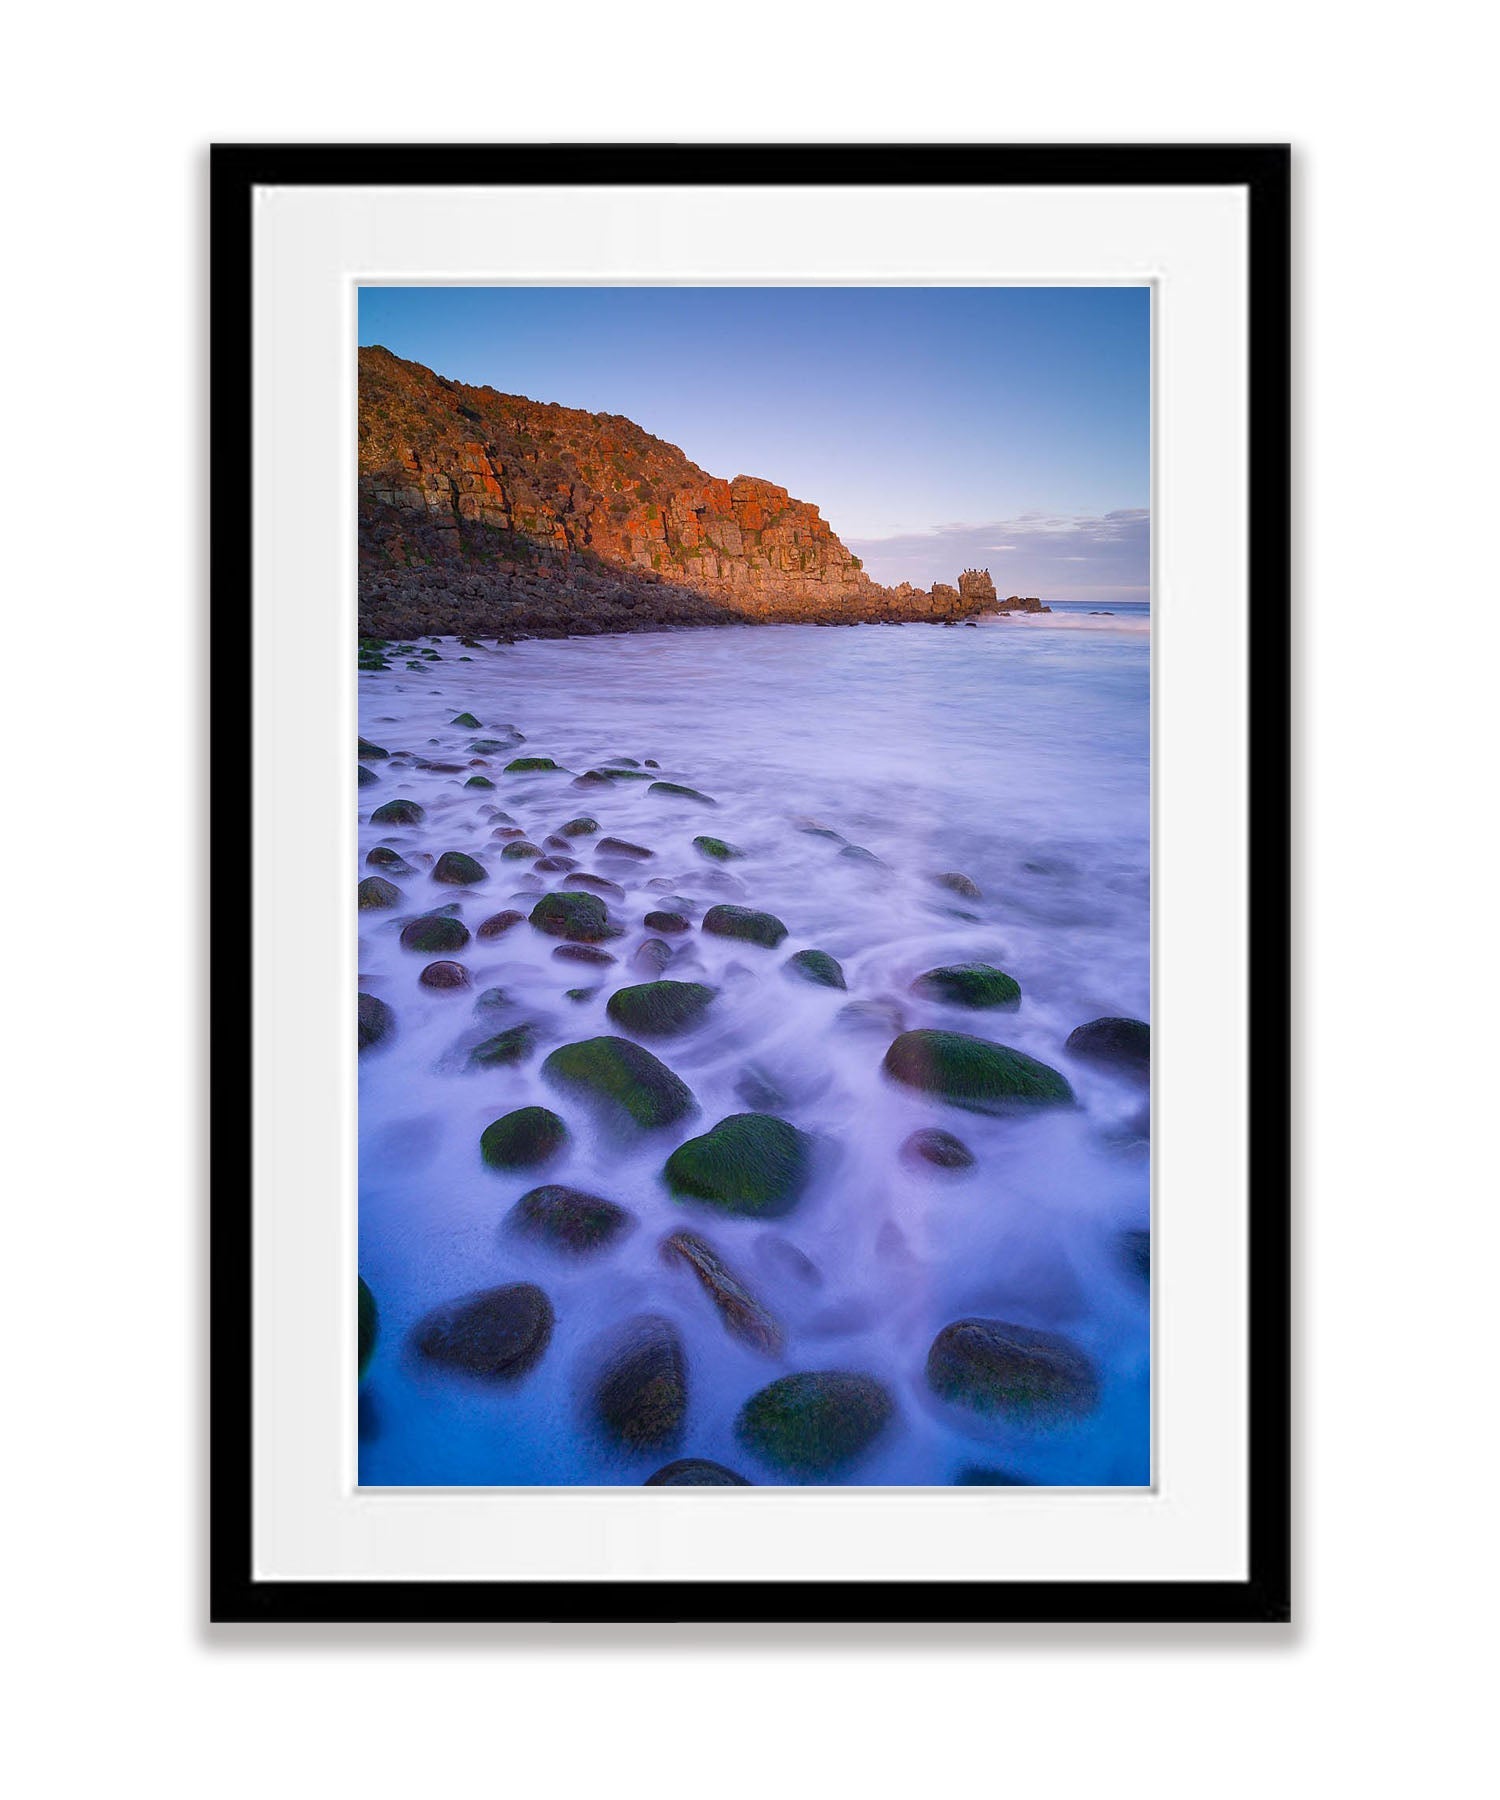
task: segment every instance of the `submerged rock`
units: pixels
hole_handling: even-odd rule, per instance
[[[526,915],[515,909],[505,909],[484,919],[476,928],[476,936],[482,940],[491,940],[504,934],[526,919]]]
[[[979,961],[931,969],[918,977],[911,983],[911,991],[922,998],[965,1008],[1017,1010],[1022,998],[1020,986],[1011,976],[991,965]]]
[[[711,1245],[693,1233],[684,1231],[671,1234],[660,1246],[664,1261],[680,1261],[690,1268],[712,1300],[730,1334],[767,1355],[779,1355],[783,1344],[783,1329],[777,1320],[725,1263]]]
[[[656,794],[671,798],[680,798],[711,806],[717,806],[718,802],[711,797],[692,787],[665,780],[652,781],[647,790],[648,794]]]
[[[555,1319],[551,1302],[541,1288],[529,1283],[515,1283],[484,1290],[436,1308],[415,1327],[411,1339],[418,1354],[426,1360],[487,1380],[509,1380],[524,1374],[539,1361],[552,1337]]]
[[[673,959],[671,948],[660,938],[649,938],[638,945],[630,958],[630,964],[633,971],[647,977],[650,982],[661,976]]]
[[[999,1112],[1022,1108],[1074,1104],[1073,1091],[1061,1073],[1013,1048],[955,1032],[912,1029],[894,1040],[883,1061],[884,1072],[903,1084],[932,1094],[949,1103],[972,1111]]]
[[[543,756],[525,756],[514,759],[505,765],[504,774],[518,774],[548,772],[564,772],[552,758]]]
[[[358,996],[358,1047],[361,1052],[377,1044],[390,1034],[395,1025],[395,1015],[391,1008],[376,996],[361,992]]]
[[[570,856],[553,853],[538,859],[533,865],[536,872],[550,874],[570,872],[578,866],[576,860]]]
[[[357,886],[358,910],[387,909],[400,905],[403,898],[402,891],[389,881],[377,876],[370,876],[361,880]]]
[[[838,1029],[846,1031],[877,1031],[884,1035],[894,1032],[901,1032],[905,1023],[905,1016],[899,1004],[889,999],[872,999],[851,1002],[840,1008],[832,1021]]]
[[[948,871],[937,874],[932,878],[935,884],[966,898],[975,899],[982,898],[981,890],[971,878],[957,871]]]
[[[486,1068],[518,1065],[529,1057],[536,1047],[537,1033],[535,1026],[527,1021],[508,1028],[482,1042],[469,1053],[469,1066]]]
[[[481,721],[468,711],[464,711],[454,717],[449,723],[471,730],[481,729]]]
[[[526,838],[513,838],[504,844],[501,853],[502,860],[514,861],[536,859],[542,856],[541,848]]]
[[[716,997],[716,989],[701,983],[659,980],[618,989],[609,999],[606,1009],[609,1018],[624,1030],[647,1036],[670,1036],[689,1030],[701,1022],[706,1011]]]
[[[869,1375],[836,1371],[794,1373],[774,1382],[750,1398],[737,1417],[735,1431],[739,1442],[766,1464],[790,1476],[814,1480],[834,1475],[858,1459],[885,1430],[896,1410],[890,1391]]]
[[[592,1391],[592,1411],[595,1422],[608,1438],[631,1452],[666,1449],[678,1439],[688,1403],[687,1360],[681,1340],[671,1322],[657,1315],[641,1315],[632,1320],[608,1345],[603,1366]]]
[[[702,922],[702,932],[757,944],[769,949],[775,949],[787,936],[787,928],[780,919],[769,913],[721,902],[710,908]]]
[[[821,950],[809,949],[795,953],[784,966],[788,971],[811,983],[839,990],[847,990],[847,984],[841,965],[829,954]]]
[[[790,1211],[804,1192],[812,1172],[812,1139],[786,1121],[766,1113],[749,1112],[726,1117],[708,1132],[682,1143],[665,1162],[664,1177],[674,1194],[708,1203],[726,1214],[774,1218]]]
[[[582,963],[594,966],[612,965],[617,960],[611,953],[594,945],[566,943],[558,946],[551,952],[554,960]]]
[[[535,1166],[552,1158],[567,1142],[569,1134],[563,1120],[548,1108],[532,1105],[511,1112],[492,1122],[481,1135],[480,1152],[485,1164],[498,1169]]]
[[[1098,1400],[1098,1381],[1091,1362],[1071,1341],[1056,1334],[998,1320],[969,1317],[949,1324],[936,1336],[928,1354],[925,1374],[929,1386],[939,1397],[983,1414],[998,1414],[1021,1423],[1045,1423],[1092,1411]]]
[[[412,800],[397,799],[389,801],[374,809],[370,817],[370,823],[409,826],[421,824],[426,818],[425,809]]]
[[[379,784],[379,778],[372,770],[360,763],[357,768],[357,785],[361,788]]]
[[[570,888],[584,890],[610,900],[621,901],[626,898],[626,888],[607,878],[587,873],[574,873],[571,878]]]
[[[579,815],[558,827],[558,835],[567,838],[591,835],[598,832],[600,828],[598,821],[586,815]]]
[[[373,1354],[379,1334],[379,1312],[375,1297],[363,1278],[359,1276],[357,1292],[357,1330],[358,1374],[362,1378]]]
[[[461,963],[449,960],[437,960],[426,965],[419,974],[419,981],[423,986],[438,990],[452,990],[470,986],[469,972]]]
[[[918,1161],[943,1170],[965,1169],[974,1166],[976,1160],[971,1150],[956,1136],[938,1128],[922,1128],[910,1134],[901,1147],[903,1156],[910,1161]]]
[[[358,759],[363,760],[383,760],[388,758],[389,754],[388,750],[361,737],[358,740]]]
[[[521,1196],[506,1218],[508,1226],[524,1234],[545,1240],[571,1253],[580,1254],[602,1248],[636,1226],[634,1215],[613,1201],[568,1186],[553,1184],[536,1187]]]
[[[488,871],[473,857],[461,852],[447,851],[440,856],[432,871],[432,880],[449,885],[471,885],[488,879]]]
[[[469,942],[470,933],[461,920],[447,913],[428,913],[409,920],[402,930],[399,941],[405,948],[426,954],[460,949]]]
[[[598,854],[623,860],[642,860],[651,859],[654,855],[653,851],[636,843],[613,836],[607,836],[600,839],[595,847]]]
[[[691,922],[680,913],[660,910],[653,910],[644,915],[643,924],[646,928],[659,933],[676,934],[687,933],[691,928]]]
[[[722,1465],[706,1459],[687,1458],[674,1461],[664,1466],[646,1479],[644,1485],[724,1486],[753,1485],[748,1480]]]
[[[740,847],[719,838],[708,835],[699,835],[692,838],[693,847],[704,857],[717,861],[722,861],[742,859],[746,854]]]
[[[531,910],[530,921],[534,927],[548,935],[582,943],[597,943],[616,934],[602,900],[597,895],[584,891],[561,891],[544,895]]]
[[[649,1129],[671,1125],[696,1110],[696,1100],[685,1083],[646,1049],[625,1038],[600,1036],[555,1049],[542,1064],[542,1075],[556,1085],[580,1092],[599,1102],[618,1119]]]
[[[881,858],[862,846],[850,844],[839,851],[840,858],[885,871],[889,866]]]
[[[1150,1072],[1150,1026],[1136,1019],[1103,1016],[1077,1028],[1066,1039],[1065,1050],[1074,1057],[1147,1082]]]

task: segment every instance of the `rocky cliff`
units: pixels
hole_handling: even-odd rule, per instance
[[[375,346],[359,352],[360,631],[367,637],[439,632],[481,636],[619,630],[677,623],[950,620],[997,609],[988,572],[965,571],[958,588],[885,588],[871,581],[816,508],[761,477],[716,478],[627,418],[572,409],[457,383]]]

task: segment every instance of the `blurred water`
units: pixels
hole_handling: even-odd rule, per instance
[[[464,775],[377,764],[381,784],[360,791],[360,853],[389,842],[414,865],[400,910],[360,915],[360,985],[396,1009],[395,1040],[361,1058],[360,1269],[379,1298],[383,1334],[364,1389],[361,1479],[366,1484],[640,1483],[665,1456],[631,1459],[606,1450],[582,1427],[580,1393],[597,1364],[595,1341],[629,1314],[650,1309],[676,1321],[689,1347],[691,1401],[680,1455],[709,1457],[768,1481],[733,1441],[732,1419],[751,1392],[794,1368],[844,1368],[877,1374],[897,1395],[898,1421],[846,1479],[867,1484],[946,1484],[975,1463],[1042,1483],[1131,1484],[1149,1481],[1148,1298],[1120,1255],[1119,1233],[1149,1223],[1149,1170],[1138,1091],[1065,1057],[1068,1031],[1103,1013],[1149,1018],[1149,619],[1143,607],[958,627],[732,628],[441,650],[441,663],[361,676],[361,734],[392,750],[466,765],[474,732],[449,723],[460,710],[525,733],[525,748],[579,772],[614,756],[658,759],[661,774],[713,794],[716,809],[647,794],[645,781],[575,791],[567,775],[506,776],[490,756],[494,793],[464,788]],[[541,1057],[556,1044],[615,1030],[603,1011],[612,988],[645,978],[627,964],[665,890],[706,906],[730,898],[779,914],[791,932],[778,952],[699,935],[676,939],[672,974],[722,989],[702,1030],[648,1045],[694,1089],[701,1115],[667,1131],[611,1138],[539,1080]],[[587,838],[575,841],[583,865],[627,886],[613,970],[556,962],[553,941],[524,926],[458,953],[474,981],[469,992],[431,992],[417,983],[426,958],[399,946],[400,920],[455,900],[470,927],[507,904],[531,905],[526,866],[501,862],[487,810],[500,805],[537,841],[578,812],[657,852],[640,866],[601,862]],[[1100,1409],[1069,1427],[1033,1432],[939,1409],[921,1380],[928,1344],[946,1322],[973,1313],[1063,1331],[1090,1354],[1104,1377]],[[1078,1111],[999,1121],[953,1111],[891,1085],[879,1067],[892,1033],[835,1030],[832,1018],[849,999],[894,1002],[908,1025],[945,1025],[1009,1043],[1065,1070],[1081,1102]],[[794,1213],[774,1223],[727,1218],[673,1201],[659,1179],[670,1149],[747,1103],[734,1090],[749,1065],[788,1096],[782,1113],[821,1141],[817,1179]],[[518,1384],[494,1389],[418,1365],[403,1345],[412,1323],[438,1302],[520,1278],[538,1282],[554,1300],[558,1327],[543,1361]],[[518,1195],[546,1179],[613,1197],[641,1220],[633,1235],[595,1257],[569,1260],[499,1230]],[[785,1356],[770,1360],[733,1340],[690,1273],[660,1262],[659,1240],[684,1225],[707,1237],[787,1327]],[[542,1173],[496,1174],[478,1158],[480,1131],[506,1110],[538,1101],[567,1117],[573,1145]],[[960,1012],[912,997],[911,978],[940,963],[993,961],[1022,983],[1019,1013]],[[497,1023],[536,1022],[541,1044],[524,1068],[467,1072],[465,1050],[484,1035],[473,1000],[494,985],[513,1002]],[[958,1133],[979,1157],[966,1174],[916,1173],[897,1153],[910,1131],[932,1123]],[[805,946],[827,950],[844,965],[848,995],[788,979],[780,965]],[[470,890],[434,884],[430,860],[448,848],[477,855],[490,877]],[[369,812],[394,796],[418,799],[428,812],[420,829],[371,826]],[[743,847],[747,858],[720,871],[690,846],[705,830]],[[811,820],[880,857],[883,870],[796,828]],[[788,1273],[777,1240],[790,1240],[822,1275],[816,1288]],[[956,869],[980,885],[982,900],[962,900],[930,878]],[[600,981],[598,994],[580,1004],[563,992]]]

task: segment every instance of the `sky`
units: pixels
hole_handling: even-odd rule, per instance
[[[1000,592],[1103,601],[1149,597],[1149,290],[1145,288],[567,288],[362,288],[359,337],[460,381],[578,408],[626,415],[716,476],[761,475],[814,504],[878,581],[953,581],[964,566],[990,567]]]

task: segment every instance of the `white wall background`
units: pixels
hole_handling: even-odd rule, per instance
[[[1444,0],[1398,17],[1322,1],[1031,8],[656,5],[438,9],[263,2],[252,9],[81,4],[13,19],[5,121],[4,478],[6,1046],[4,1301],[8,1686],[24,1793],[69,1795],[135,1784],[174,1797],[704,1788],[724,1795],[991,1792],[1168,1796],[1479,1791],[1494,1585],[1495,987],[1495,267],[1489,76],[1475,9]],[[201,957],[205,145],[210,139],[618,139],[1291,140],[1298,149],[1299,340],[1297,633],[1300,806],[1298,1616],[1291,1630],[689,1631],[210,1631],[203,1625]]]

